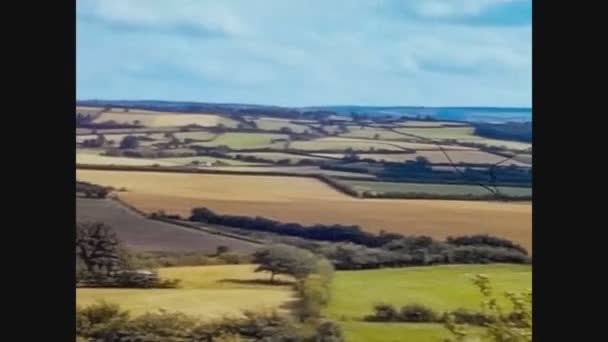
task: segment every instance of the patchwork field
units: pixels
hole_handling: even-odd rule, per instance
[[[499,298],[499,303],[509,308],[508,303],[502,296],[506,291],[518,292],[532,287],[532,268],[528,265],[511,265],[493,264],[491,265],[456,265],[358,271],[344,271],[336,272],[332,286],[332,298],[324,313],[328,317],[338,320],[342,326],[349,341],[359,342],[378,341],[440,341],[439,337],[447,337],[447,332],[440,324],[380,323],[369,323],[361,321],[364,316],[371,313],[374,305],[381,302],[390,303],[398,307],[406,304],[415,303],[423,304],[439,312],[461,308],[479,309],[483,297],[469,279],[476,274],[485,274],[490,277],[495,295]]]
[[[162,309],[172,312],[178,311],[205,319],[220,318],[226,316],[239,317],[244,310],[258,311],[280,309],[294,299],[291,289],[288,285],[276,286],[253,284],[246,281],[267,280],[267,275],[259,273],[254,273],[255,265],[223,265],[221,266],[211,266],[164,268],[159,269],[159,275],[163,278],[172,278],[181,279],[180,288],[174,289],[76,289],[76,305],[84,306],[92,304],[100,300],[119,304],[121,308],[129,310],[133,316]]]
[[[408,194],[421,193],[439,195],[487,195],[488,191],[482,187],[477,185],[438,184],[408,183],[385,182],[365,181],[352,181],[340,181],[359,191],[372,191],[378,193],[383,193],[390,192]],[[532,188],[514,187],[500,187],[499,191],[503,194],[511,196],[531,196]]]
[[[285,147],[286,141],[278,142],[273,142],[273,140],[280,139],[288,140],[289,136],[283,134],[261,133],[225,133],[218,136],[211,142],[196,143],[192,145],[208,147],[225,145],[233,149],[245,149],[268,148],[273,148],[282,149]]]
[[[101,123],[111,121],[121,124],[137,124],[149,127],[171,127],[185,126],[193,124],[206,127],[216,126],[221,124],[227,127],[237,127],[237,122],[227,118],[212,114],[192,114],[164,112],[158,112],[139,110],[131,110],[127,112],[113,110],[109,112],[105,112],[95,119],[92,123]]]
[[[165,166],[175,166],[175,163],[161,159],[132,158],[126,157],[117,157],[101,155],[100,152],[83,151],[77,150],[76,153],[76,164],[103,165],[114,165],[137,166],[150,166],[154,165]]]
[[[125,187],[130,191],[118,193],[119,197],[143,211],[152,212],[159,210],[187,215],[193,207],[204,206],[221,213],[254,216],[263,216],[284,221],[300,222],[305,224],[326,223],[357,224],[367,230],[376,232],[383,230],[408,234],[421,234],[441,238],[452,235],[487,233],[514,240],[531,250],[531,203],[523,203],[432,200],[356,199],[345,195],[314,179],[290,177],[222,175],[183,174],[140,172],[77,170],[77,179],[118,188]]]
[[[393,151],[398,151],[406,149],[421,150],[438,150],[437,146],[432,144],[398,141],[388,141],[365,139],[334,137],[329,137],[306,141],[295,141],[290,144],[290,148],[307,151],[336,150],[346,150],[350,148],[356,151],[386,150]],[[458,146],[444,145],[443,148],[447,150],[474,150],[471,148]]]
[[[403,133],[412,135],[417,136],[428,139],[436,139],[440,140],[447,139],[471,139],[478,138],[483,139],[473,135],[474,131],[473,127],[418,127],[414,128],[397,128],[396,130]]]
[[[398,162],[415,161],[417,157],[426,157],[430,163],[450,163],[444,152],[437,150],[432,151],[420,150],[415,153],[391,154],[381,154],[357,153],[361,159],[372,159],[378,161]],[[446,150],[448,155],[453,163],[494,164],[501,162],[506,158],[504,157],[478,150]],[[512,164],[520,166],[527,166],[531,165],[517,160],[510,160],[501,164],[505,166]],[[319,154],[317,155],[338,158],[342,158],[344,154]]]
[[[292,123],[291,121],[286,119],[272,118],[261,118],[256,120],[255,121],[258,129],[265,130],[271,130],[276,131],[280,130],[285,127],[289,128],[292,132],[299,133],[303,133],[306,131],[310,131],[311,129],[305,125],[297,124]]]
[[[119,237],[128,247],[138,251],[195,251],[207,253],[214,253],[219,245],[228,246],[231,250],[243,253],[252,253],[259,245],[240,240],[212,234],[167,223],[145,218],[130,209],[111,200],[97,199],[77,198],[76,203],[76,221],[101,221],[113,227]]]
[[[246,152],[240,153],[229,153],[229,155],[234,156],[240,155],[243,156],[252,156],[269,160],[277,161],[286,159],[290,159],[290,163],[294,164],[303,159],[322,160],[326,158],[310,156],[294,154],[277,152],[254,152],[250,153]]]
[[[348,133],[340,134],[341,137],[360,138],[370,139],[387,140],[404,140],[408,138],[401,134],[391,131],[387,129],[370,127],[350,126],[346,126],[349,131]]]
[[[199,140],[205,141],[210,140],[216,137],[217,135],[216,133],[205,131],[197,131],[193,132],[178,132],[174,133],[174,136],[179,139],[182,140],[186,139]]]

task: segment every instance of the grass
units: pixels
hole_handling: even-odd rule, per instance
[[[330,303],[324,312],[326,316],[339,321],[349,342],[377,341],[381,342],[410,340],[436,342],[450,335],[440,324],[384,323],[370,323],[361,321],[365,315],[372,313],[374,304],[381,302],[393,304],[398,307],[411,303],[421,303],[439,312],[443,312],[460,308],[479,309],[483,299],[478,290],[470,281],[470,277],[479,273],[487,274],[491,279],[495,295],[500,298],[499,303],[509,308],[508,303],[502,295],[505,291],[522,291],[532,286],[530,265],[513,265],[493,264],[491,265],[455,265],[357,271],[344,271],[336,272],[332,286],[332,295]]]
[[[79,164],[102,165],[115,165],[138,166],[151,166],[157,164],[161,166],[175,166],[176,164],[164,159],[154,159],[138,158],[122,157],[106,156],[99,154],[100,152],[82,151],[77,149],[76,156],[76,163]]]
[[[127,309],[135,316],[145,313],[162,309],[173,312],[177,311],[203,318],[217,318],[225,316],[239,316],[243,310],[267,310],[279,308],[294,298],[291,289],[288,285],[275,286],[247,283],[252,280],[267,280],[266,275],[253,272],[255,265],[224,265],[216,266],[180,267],[159,269],[159,276],[166,278],[174,278],[181,279],[180,288],[174,289],[77,289],[76,294],[77,305],[87,306],[103,299],[108,302],[119,304],[123,309]]]
[[[172,127],[185,126],[194,124],[206,127],[216,126],[220,124],[229,127],[236,127],[238,123],[236,121],[214,114],[195,114],[164,112],[159,112],[139,110],[131,110],[127,112],[123,112],[118,110],[112,110],[101,115],[92,122],[97,123],[101,123],[109,121],[113,121],[117,123],[126,124],[134,124],[136,120],[141,125],[148,127]]]
[[[295,141],[290,144],[290,148],[304,151],[317,150],[345,150],[351,148],[358,151],[369,151],[372,149],[381,149],[395,151],[401,150],[400,146],[395,146],[390,144],[369,140],[365,140],[349,138],[341,138],[331,137],[329,138],[324,138],[306,141]]]
[[[445,154],[449,156],[454,163],[489,164],[494,164],[502,161],[506,158],[501,156],[477,150],[447,150],[445,153],[439,150],[420,150],[415,153],[392,154],[362,153],[356,154],[362,159],[372,159],[378,161],[396,162],[415,161],[417,157],[425,157],[432,163],[450,163]],[[520,166],[530,165],[521,161],[515,160],[511,160],[500,165],[507,166],[513,164]],[[338,158],[342,158],[344,154],[331,153],[329,154],[318,154],[316,155]]]
[[[378,193],[383,193],[390,192],[407,194],[410,193],[423,193],[439,195],[486,195],[490,193],[487,190],[477,185],[436,184],[409,183],[364,181],[347,181],[341,181],[359,191],[372,191]],[[500,187],[499,189],[503,194],[513,196],[530,196],[532,192],[532,188],[512,187]]]
[[[217,135],[216,133],[205,131],[197,131],[193,132],[177,132],[173,134],[179,139],[182,140],[187,139],[200,140],[207,141],[205,140],[210,140],[216,137]]]
[[[358,199],[346,196],[316,179],[292,177],[188,174],[170,173],[76,170],[78,179],[102,185],[128,188],[128,192],[117,194],[121,198],[143,211],[152,212],[163,210],[167,212],[188,215],[193,207],[204,206],[223,214],[262,216],[279,220],[307,224],[323,223],[358,224],[365,230],[376,232],[383,230],[407,234],[421,234],[439,238],[456,235],[486,233],[516,241],[531,251],[531,232],[532,220],[530,203],[513,203],[470,201],[374,199]]]
[[[306,131],[311,131],[311,129],[305,125],[297,124],[292,123],[291,121],[286,119],[270,118],[262,118],[255,120],[255,122],[259,130],[270,130],[277,131],[284,127],[288,127],[292,132],[299,133],[303,133]]]
[[[448,331],[439,324],[415,323],[410,323],[406,324],[400,323],[379,323],[357,322],[342,322],[340,323],[347,342],[401,342],[405,341],[426,342],[439,342],[451,336]]]
[[[270,147],[275,147],[278,149],[284,148],[285,142],[272,142],[273,139],[288,139],[288,136],[283,134],[261,133],[225,133],[220,135],[210,142],[198,143],[192,144],[192,145],[208,147],[215,146],[220,146],[224,145],[234,149],[250,149]]]
[[[371,127],[365,126],[362,128],[359,126],[347,126],[349,133],[340,134],[341,137],[359,138],[370,139],[375,139],[377,134],[379,140],[403,140],[408,138],[401,134],[396,133],[386,129],[382,128]]]

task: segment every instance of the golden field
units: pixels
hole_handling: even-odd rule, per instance
[[[127,289],[105,288],[90,288],[76,289],[76,301],[78,306],[85,306],[93,304],[100,300],[121,305],[121,309],[126,309],[134,316],[163,309],[172,312],[178,311],[203,318],[218,318],[226,316],[239,316],[245,310],[261,311],[279,309],[293,299],[293,294],[289,285],[270,285],[247,283],[252,280],[268,280],[267,274],[261,273],[254,273],[255,265],[223,265],[219,266],[206,266],[163,268],[159,269],[159,276],[163,278],[180,279],[179,289]]]
[[[487,233],[516,241],[531,251],[532,228],[531,204],[474,201],[377,199],[358,199],[347,196],[319,181],[309,178],[262,176],[217,175],[140,172],[77,170],[77,179],[116,188],[124,187],[129,191],[116,194],[122,199],[141,210],[148,212],[160,210],[187,216],[193,207],[207,207],[221,214],[229,214],[253,216],[262,216],[279,220],[308,224],[325,223],[356,224],[369,231],[377,232],[382,230],[410,235],[426,235],[438,238],[456,235]]]

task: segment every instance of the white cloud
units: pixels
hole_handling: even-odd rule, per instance
[[[270,0],[248,1],[195,1],[185,0],[165,1],[109,0],[87,1],[79,0],[79,15],[77,52],[79,97],[147,98],[299,105],[343,104],[462,105],[529,105],[531,101],[531,26],[488,27],[420,21],[404,17],[386,16],[376,9],[389,4],[390,0],[362,1],[284,1]],[[456,13],[481,13],[490,1],[462,0],[458,9],[436,9],[434,16],[461,15]],[[182,34],[169,28],[184,25],[224,34],[217,36]],[[112,31],[112,23],[144,27],[140,30]],[[176,75],[162,75],[164,67],[186,75],[187,79],[176,80]],[[428,0],[406,2],[420,6]],[[102,23],[87,21],[90,17],[100,19]],[[154,75],[143,80],[136,75]],[[158,30],[145,30],[151,26]]]

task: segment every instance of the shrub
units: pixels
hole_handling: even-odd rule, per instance
[[[429,308],[423,305],[419,304],[409,304],[401,308],[398,319],[404,322],[437,322],[439,316],[436,312]]]
[[[458,324],[466,324],[479,326],[483,326],[489,323],[495,322],[491,316],[478,311],[469,310],[460,308],[447,314],[452,316],[455,323]]]
[[[364,320],[368,321],[377,322],[393,322],[398,321],[400,316],[398,312],[392,304],[379,303],[374,306],[374,312],[372,315],[364,317]]]

